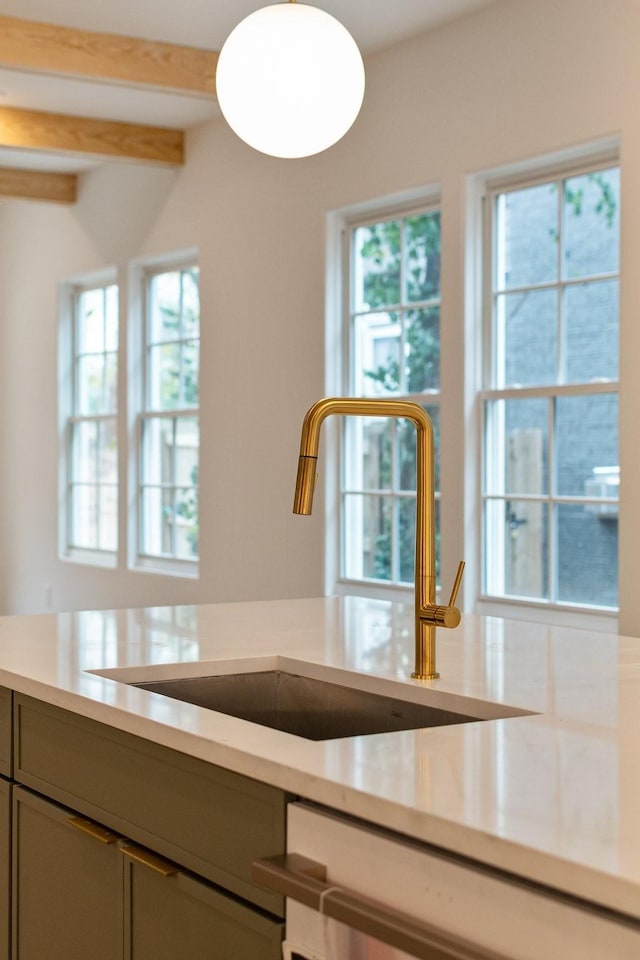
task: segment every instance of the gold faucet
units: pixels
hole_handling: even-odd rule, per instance
[[[437,626],[453,628],[460,623],[460,613],[455,604],[464,568],[464,560],[459,565],[449,603],[445,606],[436,604],[435,517],[434,442],[432,421],[421,405],[411,401],[386,399],[328,398],[317,401],[307,412],[303,422],[293,513],[305,515],[311,514],[316,474],[320,429],[325,418],[330,415],[349,415],[365,417],[385,416],[406,418],[415,424],[417,432],[416,546],[415,559],[415,669],[411,676],[416,679],[433,679],[439,676],[436,667],[435,630]]]

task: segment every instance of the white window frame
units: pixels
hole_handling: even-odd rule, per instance
[[[353,233],[360,226],[441,210],[440,190],[433,186],[331,212],[327,218],[327,288],[325,354],[325,387],[327,395],[353,396],[352,367],[351,359],[354,351],[353,318],[356,312],[351,303],[353,284],[351,245]],[[327,444],[326,498],[325,590],[329,594],[347,595],[356,593],[362,596],[407,601],[413,596],[414,585],[403,582],[348,578],[343,571],[343,518],[343,496],[350,492],[344,482],[344,431],[343,418],[336,422],[332,419],[326,426]],[[440,390],[416,394],[389,394],[389,397],[414,400],[423,405],[440,408],[442,394]],[[415,500],[415,495],[404,491],[401,496]],[[399,494],[397,490],[383,492],[393,498]],[[441,303],[441,291],[436,303]],[[435,498],[440,501],[439,491]]]
[[[200,406],[168,410],[154,410],[149,407],[150,384],[148,372],[149,328],[150,323],[148,289],[152,277],[165,273],[183,271],[199,266],[197,251],[191,250],[175,256],[145,261],[134,265],[131,272],[134,292],[130,315],[137,317],[137,322],[132,325],[137,332],[132,345],[131,358],[138,373],[138,381],[135,385],[135,394],[130,405],[133,415],[130,419],[130,425],[135,439],[132,447],[133,461],[130,456],[130,474],[133,480],[129,487],[135,507],[134,511],[135,521],[129,525],[129,539],[130,567],[144,572],[195,578],[199,577],[199,558],[190,559],[174,556],[149,554],[142,551],[144,513],[142,492],[145,486],[143,464],[143,438],[144,424],[153,418],[178,419],[185,417],[200,420]],[[189,340],[198,339],[200,346],[202,341],[202,328],[197,339],[190,336]],[[197,488],[199,494],[200,479]]]
[[[116,270],[104,271],[61,283],[59,308],[60,324],[58,343],[59,391],[59,434],[61,438],[59,469],[59,555],[61,559],[84,564],[113,568],[117,566],[118,559],[120,523],[118,518],[116,533],[117,545],[115,549],[83,547],[72,543],[73,515],[72,487],[79,482],[74,479],[72,442],[74,424],[115,420],[116,436],[120,439],[120,413],[118,401],[114,413],[102,414],[81,414],[78,409],[78,392],[77,369],[79,356],[78,345],[78,308],[80,295],[89,291],[115,287],[120,297]],[[118,359],[118,380],[120,376],[120,354],[119,342],[115,352]],[[120,501],[120,486],[117,479],[115,485],[118,504]],[[98,492],[103,484],[97,479]],[[118,441],[118,464],[120,457],[120,445]],[[103,355],[114,352],[104,349]],[[119,400],[119,389],[116,395]]]
[[[482,385],[478,393],[479,428],[481,459],[478,497],[479,549],[480,579],[477,608],[480,613],[504,616],[534,616],[547,622],[564,622],[579,626],[597,625],[611,630],[615,629],[618,607],[593,606],[554,599],[525,598],[490,593],[487,588],[487,553],[490,548],[484,519],[486,501],[499,499],[498,495],[486,493],[486,449],[487,427],[485,413],[491,400],[537,398],[546,399],[550,412],[548,429],[552,435],[551,408],[555,398],[604,394],[619,394],[619,379],[570,384],[559,383],[537,387],[502,388],[490,386],[495,382],[494,321],[493,297],[494,293],[495,236],[494,225],[495,198],[506,191],[521,189],[585,174],[620,165],[620,157],[618,148],[608,145],[602,150],[593,149],[590,153],[549,164],[542,163],[523,172],[485,178],[481,199],[483,208],[482,307]],[[549,585],[554,584],[556,559],[553,542],[553,504],[573,503],[589,504],[588,498],[558,495],[554,490],[552,481],[553,467],[551,462],[548,493],[534,499],[547,504],[549,567]],[[562,277],[561,270],[557,282],[549,285],[561,291],[575,282],[582,283],[590,277],[580,277],[576,282]],[[620,271],[598,275],[597,279],[620,279]],[[603,500],[595,498],[590,504],[595,510],[603,506]],[[504,500],[515,498],[505,494]]]

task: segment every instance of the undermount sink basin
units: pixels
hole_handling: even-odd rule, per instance
[[[275,670],[137,682],[133,686],[315,741],[462,723],[489,718],[473,716],[422,703],[412,702],[280,670]]]

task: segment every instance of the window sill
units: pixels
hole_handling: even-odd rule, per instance
[[[199,579],[199,563],[191,561],[149,556],[138,556],[130,566],[131,572],[155,575],[176,577],[184,579],[195,580]]]
[[[336,583],[333,591],[334,595],[343,596],[360,596],[368,598],[395,601],[403,603],[413,603],[414,595],[414,586],[403,586],[396,584],[388,584],[380,581],[366,580],[352,580],[342,579]]]
[[[96,550],[91,550],[79,548],[71,548],[66,552],[60,555],[60,560],[63,562],[115,570],[117,566],[117,554],[109,552]]]
[[[535,622],[551,625],[590,629],[608,633],[618,633],[618,610],[611,608],[603,608],[599,609],[571,604],[538,603],[534,601],[518,600],[511,598],[502,599],[489,596],[480,596],[476,602],[475,611],[479,615]]]

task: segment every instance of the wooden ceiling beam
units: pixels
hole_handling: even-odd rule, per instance
[[[65,204],[73,204],[77,197],[77,176],[73,174],[34,171],[1,167],[0,172],[0,197],[53,202]]]
[[[152,89],[205,97],[215,97],[215,73],[218,54],[214,51],[146,40],[113,34],[91,32],[0,15],[0,66],[5,68],[129,85],[141,85]]]
[[[184,135],[182,131],[166,128],[50,113],[7,107],[1,107],[0,112],[0,147],[9,147],[43,152],[66,153],[83,157],[130,161],[173,166],[184,163]]]

